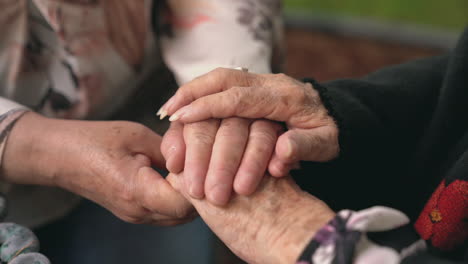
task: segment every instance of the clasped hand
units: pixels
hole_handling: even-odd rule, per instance
[[[170,114],[172,123],[171,128],[164,137],[161,150],[167,161],[167,168],[173,173],[168,176],[168,181],[189,200],[217,236],[237,255],[249,263],[293,263],[307,243],[320,228],[335,215],[329,207],[318,199],[302,191],[287,174],[299,160],[328,161],[338,156],[338,129],[322,103],[316,91],[308,84],[303,84],[284,75],[257,75],[234,70],[218,69],[182,87],[161,109],[162,116]],[[232,196],[232,188],[238,194]]]
[[[212,203],[218,205],[227,205],[233,190],[239,195],[249,195],[254,192],[266,172],[275,177],[285,177],[291,169],[297,168],[300,160],[319,161],[328,161],[338,156],[338,129],[322,103],[318,94],[310,85],[302,83],[282,74],[276,75],[271,74],[261,75],[235,70],[219,68],[181,87],[177,92],[161,109],[159,113],[163,115],[171,115],[171,127],[164,137],[161,150],[167,161],[166,166],[171,173],[179,173],[184,171],[184,184],[186,192],[193,198],[201,199],[205,196]]]

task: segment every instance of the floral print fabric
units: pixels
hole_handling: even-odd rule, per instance
[[[325,264],[329,263],[340,264],[348,263],[365,264],[373,263],[386,264],[395,264],[400,263],[405,259],[418,253],[426,250],[426,243],[417,236],[414,232],[409,231],[409,235],[401,235],[406,231],[410,230],[409,220],[402,212],[386,207],[377,206],[357,212],[346,210],[340,211],[337,216],[319,231],[303,252],[296,264],[310,264],[314,263]]]

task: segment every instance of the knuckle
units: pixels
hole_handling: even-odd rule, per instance
[[[226,69],[222,67],[218,67],[213,70],[212,71],[213,74],[222,74]]]
[[[196,145],[211,145],[214,141],[214,135],[201,131],[195,131],[191,133],[191,139],[189,143]]]
[[[261,156],[271,156],[271,155],[273,151],[273,145],[257,144],[256,143],[253,147],[252,152],[256,154],[254,155]],[[256,162],[255,164],[257,164]]]
[[[227,69],[220,67],[218,67],[210,72],[207,76],[209,82],[212,83],[216,83],[222,80],[223,78],[226,74]]]
[[[234,106],[237,113],[241,113],[246,111],[248,107],[248,102],[245,100],[248,98],[250,93],[250,89],[246,89],[245,87],[236,87],[232,89],[231,89],[229,94],[227,100],[232,101]]]
[[[208,121],[200,122],[186,125],[184,132],[184,138],[187,145],[193,144],[200,145],[198,144],[207,145],[212,145],[215,139],[217,126],[218,128],[219,121],[215,120]]]
[[[273,74],[248,74],[247,82],[247,86],[255,87],[259,87],[263,86],[268,83],[268,79],[269,80],[272,78]]]
[[[223,120],[219,129],[217,133],[216,137],[229,138],[229,141],[233,142],[231,143],[233,144],[238,144],[236,143],[242,144],[242,143],[247,136],[248,129],[248,125],[249,121],[245,119],[237,118],[229,118]]]
[[[131,136],[136,137],[145,136],[152,132],[151,131],[151,130],[145,126],[141,124],[133,122],[128,122],[124,121],[122,122],[123,126],[124,126],[128,128],[128,130],[127,130],[130,135]]]
[[[266,171],[266,166],[258,162],[254,162],[250,161],[243,166],[242,171],[239,173],[242,173],[246,175],[249,175],[250,178],[253,178],[262,177]]]
[[[236,169],[234,166],[228,165],[233,163],[232,162],[227,160],[225,161],[227,162],[222,162],[224,163],[218,165],[215,170],[216,175],[234,175],[235,171],[236,173]]]
[[[279,79],[289,79],[289,76],[285,75],[287,74],[282,73],[278,73],[274,75],[276,76],[275,77]]]
[[[251,129],[250,135],[251,141],[255,142],[256,145],[260,145],[265,146],[265,144],[274,144],[277,139],[277,134],[275,130],[267,131],[269,130],[259,129]]]

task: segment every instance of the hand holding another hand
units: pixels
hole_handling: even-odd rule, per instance
[[[187,192],[191,197],[201,199],[206,195],[207,199],[215,205],[225,205],[229,201],[233,189],[237,194],[248,195],[253,193],[262,179],[274,150],[275,143],[282,130],[281,124],[265,120],[252,120],[240,118],[228,118],[221,121],[214,119],[184,125],[174,121],[169,130],[165,135],[160,148],[167,161],[166,167],[173,173],[179,173],[184,171],[184,186]]]
[[[75,121],[51,119],[29,112],[19,119],[10,134],[3,157],[2,176],[6,181],[19,184],[35,184],[61,187],[98,203],[125,221],[133,223],[145,223],[161,225],[173,225],[183,223],[194,218],[193,206],[151,167],[154,166],[164,168],[164,159],[159,150],[161,141],[161,137],[142,125],[130,122],[103,122]]]
[[[300,82],[282,74],[274,75],[270,74],[262,75],[249,73],[237,70],[219,68],[181,87],[177,92],[162,108],[161,112],[171,116],[170,120],[185,123],[191,123],[214,118],[221,118],[238,117],[254,119],[266,119],[285,123],[289,130],[278,138],[273,156],[268,167],[271,174],[277,177],[286,175],[293,165],[300,160],[304,160],[322,162],[332,160],[339,155],[338,129],[335,123],[324,106],[317,91],[310,84]]]

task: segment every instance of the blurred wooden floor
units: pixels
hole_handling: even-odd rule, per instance
[[[323,81],[340,78],[352,78],[361,77],[371,72],[388,65],[400,63],[417,58],[441,54],[442,51],[434,49],[422,47],[404,45],[379,41],[366,38],[349,36],[341,36],[328,33],[302,30],[300,29],[288,29],[285,38],[287,50],[286,59],[286,73],[297,78],[312,77],[319,81]],[[225,247],[219,242],[215,250],[216,254],[215,258],[217,263],[226,264],[237,264],[244,263],[236,257]]]

